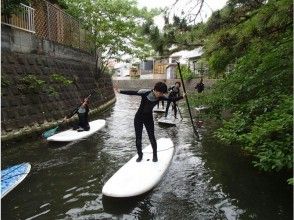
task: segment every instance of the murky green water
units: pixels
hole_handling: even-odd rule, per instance
[[[176,147],[175,153],[170,167],[160,184],[149,193],[137,198],[120,200],[110,200],[102,196],[102,187],[107,180],[136,153],[133,120],[139,101],[138,97],[118,95],[116,104],[111,110],[98,117],[107,119],[107,126],[96,134],[84,141],[67,144],[49,144],[41,140],[27,143],[18,143],[2,149],[2,168],[22,162],[31,162],[32,170],[27,178],[1,201],[1,215],[3,220],[24,219],[164,219],[194,219],[248,219],[283,220],[292,219],[293,214],[292,209],[292,188],[285,183],[284,176],[269,175],[255,170],[236,148],[221,145],[212,138],[210,133],[212,129],[210,124],[206,123],[199,133],[203,138],[201,142],[197,142],[193,136],[193,131],[190,126],[190,121],[186,119],[177,127],[163,127],[155,123],[156,137],[171,137]],[[143,140],[144,145],[150,144],[144,129]]]

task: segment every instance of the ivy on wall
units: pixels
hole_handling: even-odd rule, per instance
[[[16,86],[18,90],[22,92],[29,93],[35,93],[44,92],[48,94],[50,96],[58,96],[59,94],[55,87],[49,84],[45,81],[39,77],[33,74],[30,73],[25,75],[23,78],[17,80],[18,82]],[[60,74],[56,73],[55,73],[50,76],[51,80],[62,86],[67,86],[73,83],[73,81],[68,79]],[[6,84],[9,82],[7,78],[5,78],[5,76],[0,77],[5,80],[3,81],[5,82],[1,82],[1,85],[7,86],[10,84]]]

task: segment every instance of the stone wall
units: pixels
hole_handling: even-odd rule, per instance
[[[1,141],[6,141],[31,135],[35,133],[39,135],[45,130],[56,125],[58,120],[60,121],[80,103],[80,99],[87,96],[93,91],[95,91],[90,100],[90,113],[95,113],[101,111],[116,101],[110,76],[96,73],[95,62],[95,58],[93,55],[75,48],[69,47],[36,37],[34,34],[6,26],[1,24],[2,29],[1,36]],[[73,117],[71,121],[77,120],[77,117]]]

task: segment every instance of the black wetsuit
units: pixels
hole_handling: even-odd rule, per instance
[[[132,91],[124,90],[119,92],[122,94],[133,95],[137,95],[142,97],[140,105],[136,113],[135,117],[134,122],[136,137],[136,146],[139,157],[142,157],[143,153],[142,152],[142,137],[143,125],[145,125],[149,139],[150,140],[153,151],[153,157],[157,157],[157,145],[154,133],[153,109],[155,105],[157,105],[159,101],[164,100],[168,101],[170,100],[175,101],[179,100],[183,98],[182,96],[172,99],[164,96],[157,99],[152,91],[153,90],[142,90],[144,89],[137,91]]]
[[[90,130],[89,121],[88,123],[88,118],[89,108],[87,104],[84,108],[82,105],[78,107],[72,112],[67,116],[67,118],[71,118],[73,115],[78,114],[79,121],[78,125],[73,126],[74,131],[75,130],[81,128],[86,131]]]
[[[198,83],[195,87],[195,89],[199,92],[197,93],[202,93],[204,90],[204,84],[202,82]]]
[[[173,86],[168,90],[170,91],[169,98],[174,99],[178,97],[180,97],[180,89],[175,86]],[[174,116],[176,119],[177,114],[176,101],[169,100],[168,102],[167,100],[167,104],[165,113],[165,117],[167,117],[170,104],[171,104],[172,101],[173,103]]]

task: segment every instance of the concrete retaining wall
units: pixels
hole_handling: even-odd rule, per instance
[[[131,79],[127,80],[113,80],[114,83],[118,83],[120,89],[125,89],[136,90],[148,88],[153,89],[156,82],[157,83],[159,81],[164,81],[164,80],[161,79],[142,79],[144,80],[136,79]],[[193,79],[189,81],[184,80],[186,90],[189,91],[196,91],[195,88],[196,85],[199,81],[199,79]],[[203,82],[205,85],[205,89],[209,89],[216,81],[215,79],[207,79],[205,77]],[[165,80],[168,87],[174,85],[176,81],[177,82],[181,82],[181,80],[179,79],[174,79],[172,80]]]

